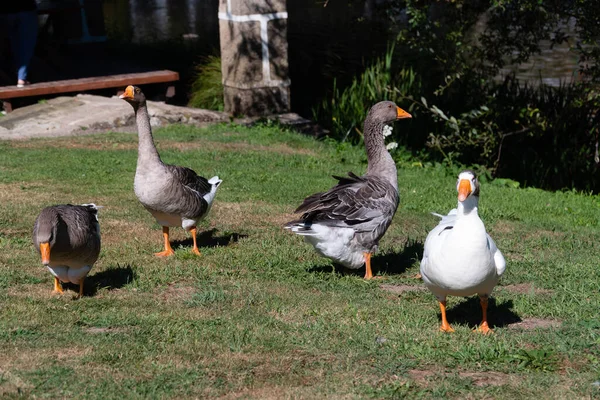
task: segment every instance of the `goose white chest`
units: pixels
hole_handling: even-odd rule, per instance
[[[441,292],[448,295],[467,296],[482,292],[490,292],[496,284],[498,279],[493,256],[484,226],[480,219],[476,216],[461,219],[450,229],[439,232],[431,232],[433,236],[428,238],[428,255],[421,272],[426,285],[434,292]]]

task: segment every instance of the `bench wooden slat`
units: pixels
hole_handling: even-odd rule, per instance
[[[168,82],[176,81],[180,78],[178,73],[170,70],[148,72],[94,77],[47,82],[36,83],[20,88],[13,86],[0,87],[0,99],[12,99],[16,98],[52,94],[82,91],[99,89],[114,88],[121,86],[124,88],[128,85],[137,85]]]

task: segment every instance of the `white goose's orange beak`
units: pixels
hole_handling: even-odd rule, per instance
[[[121,99],[133,99],[134,97],[134,87],[130,85],[128,86],[127,86],[123,94],[118,97]]]
[[[410,114],[404,110],[398,107],[397,108],[397,120],[401,119],[412,118],[411,114]]]
[[[461,202],[465,200],[471,193],[471,184],[469,180],[467,179],[461,179],[459,183],[458,190],[458,200]]]
[[[40,251],[42,260],[42,264],[47,265],[49,265],[50,261],[50,246],[48,242],[43,242],[45,243],[40,243]]]

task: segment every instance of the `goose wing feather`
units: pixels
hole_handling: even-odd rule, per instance
[[[197,192],[201,197],[211,192],[211,185],[206,178],[203,177],[196,174],[196,172],[189,168],[171,165],[166,165],[166,166],[170,173],[174,176],[177,181],[190,190]]]
[[[206,213],[209,208],[208,201],[203,197],[211,191],[211,185],[206,178],[199,176],[191,169],[184,167],[169,165],[165,166],[174,179],[171,181],[172,192],[168,204],[164,204],[164,211],[180,215],[185,218],[194,219],[200,218]]]
[[[397,208],[399,201],[398,193],[392,185],[381,178],[370,176],[359,177],[350,172],[347,177],[333,176],[338,180],[338,184],[327,192],[319,193],[307,197],[301,205],[296,209],[295,213],[303,213],[301,221],[305,223],[317,223],[332,227],[351,228],[357,233],[365,236],[358,239],[362,242],[367,241],[376,242],[385,232],[389,226]]]
[[[496,268],[496,272],[498,276],[502,276],[506,268],[506,262],[502,254],[489,234],[485,234],[487,235],[488,245],[493,256],[494,264]]]

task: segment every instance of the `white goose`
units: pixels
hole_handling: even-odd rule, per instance
[[[154,255],[161,257],[175,254],[169,242],[169,227],[180,226],[190,232],[193,240],[193,254],[201,255],[197,245],[196,230],[197,223],[207,215],[210,210],[218,188],[222,181],[216,175],[209,180],[196,174],[193,170],[183,167],[165,164],[161,160],[153,140],[149,116],[146,104],[146,99],[139,87],[128,86],[120,97],[132,105],[135,113],[138,132],[138,158],[134,183],[134,191],[139,201],[154,217],[163,229],[164,246],[165,250]]]
[[[303,214],[299,220],[288,222],[285,228],[305,237],[306,241],[313,245],[318,253],[350,269],[358,269],[365,265],[365,279],[372,279],[371,256],[377,249],[379,241],[390,225],[399,203],[396,165],[385,145],[385,135],[390,128],[387,124],[400,119],[411,118],[410,114],[398,107],[392,101],[384,101],[376,104],[370,109],[364,123],[364,140],[367,153],[368,164],[367,173],[361,178],[350,172],[348,177],[333,177],[339,181],[337,185],[326,192],[313,194],[306,199],[294,212]]]
[[[474,172],[468,170],[460,173],[457,181],[458,199],[458,208],[451,210],[447,216],[436,215],[443,219],[428,235],[425,244],[420,270],[424,283],[439,301],[442,320],[440,331],[454,332],[446,318],[446,295],[469,296],[475,294],[479,294],[482,311],[482,321],[478,330],[484,334],[492,331],[489,327],[487,319],[488,298],[506,268],[505,260],[492,238],[487,234],[484,224],[478,215],[479,183]]]

